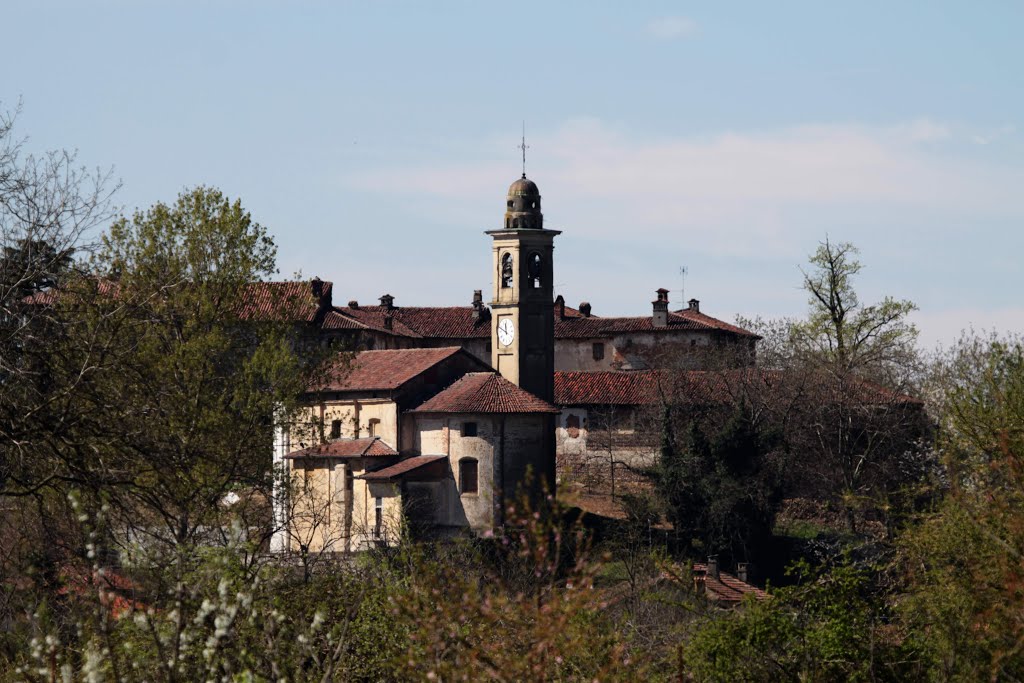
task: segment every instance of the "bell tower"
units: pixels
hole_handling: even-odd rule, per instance
[[[538,397],[554,403],[553,240],[561,231],[544,229],[540,195],[537,185],[524,175],[508,189],[503,229],[487,231],[493,240],[493,262],[492,331],[491,335],[492,365],[502,376]]]

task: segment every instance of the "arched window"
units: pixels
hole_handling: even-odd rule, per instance
[[[459,461],[459,485],[460,493],[465,494],[476,494],[478,491],[478,460],[471,458],[464,458]]]
[[[528,259],[528,272],[530,287],[533,288],[541,288],[542,258],[538,252],[532,252]]]
[[[511,288],[513,285],[513,258],[511,254],[506,252],[502,257],[501,264],[501,284],[502,288]]]

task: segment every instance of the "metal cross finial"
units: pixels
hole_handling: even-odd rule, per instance
[[[523,129],[521,145],[517,146],[522,152],[522,168],[523,166],[522,176],[525,180],[526,176],[525,170],[526,160],[526,150],[530,148],[525,142],[525,120],[523,123]]]

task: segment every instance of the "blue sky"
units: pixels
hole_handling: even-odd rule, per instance
[[[798,267],[824,236],[859,245],[865,267],[857,286],[866,303],[887,294],[916,301],[923,345],[952,341],[963,326],[1024,330],[1024,138],[1023,3],[928,3],[436,2],[25,2],[4,7],[0,99],[7,108],[23,100],[19,127],[34,149],[77,147],[85,164],[113,167],[125,184],[117,199],[129,209],[172,200],[181,189],[208,183],[238,198],[277,239],[281,272],[334,280],[336,300],[373,301],[387,290],[399,305],[469,304],[473,289],[490,290],[488,229],[500,227],[506,187],[519,174],[519,126],[527,121],[528,173],[542,188],[547,226],[563,230],[556,249],[556,284],[571,305],[588,299],[597,314],[646,314],[656,287],[667,286],[679,302],[679,266],[687,266],[686,292],[715,317],[800,315],[806,308]]]

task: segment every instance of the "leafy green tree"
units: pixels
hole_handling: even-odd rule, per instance
[[[805,563],[799,563],[791,569],[801,580],[800,584],[776,591],[770,598],[760,601],[750,599],[734,611],[710,617],[696,626],[692,640],[683,645],[684,670],[697,681],[804,682],[901,681],[919,679],[919,655],[898,630],[890,628],[888,605],[872,584],[871,573],[848,562],[844,562],[814,576]]]
[[[932,679],[959,681],[1024,679],[1024,493],[1024,342],[1020,338],[963,337],[941,361],[935,390],[946,398],[935,403],[940,432],[939,444],[945,460],[948,492],[941,504],[900,537],[908,589],[903,614],[928,657]]]
[[[658,488],[666,504],[668,517],[677,533],[692,549],[722,555],[724,559],[747,561],[753,558],[770,536],[775,512],[780,501],[780,480],[775,453],[778,443],[777,435],[766,428],[760,429],[753,424],[743,406],[738,406],[724,424],[716,427],[714,420],[692,420],[685,425],[683,439],[675,439],[676,425],[671,424],[670,411],[666,409]]]

